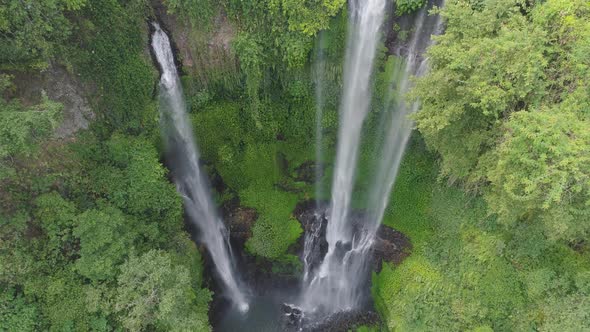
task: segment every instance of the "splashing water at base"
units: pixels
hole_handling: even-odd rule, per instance
[[[189,119],[186,113],[186,107],[181,86],[168,37],[158,24],[154,23],[154,32],[152,38],[152,49],[161,67],[160,92],[160,108],[162,131],[165,137],[167,146],[167,152],[173,160],[171,164],[172,172],[177,188],[184,200],[186,211],[191,222],[197,226],[201,233],[201,240],[205,245],[210,254],[216,270],[225,290],[232,301],[241,312],[248,312],[249,306],[244,294],[239,287],[240,283],[235,275],[234,266],[228,239],[228,233],[217,213],[209,192],[206,178],[199,167],[199,156]]]

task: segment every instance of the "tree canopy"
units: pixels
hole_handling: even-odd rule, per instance
[[[508,224],[526,220],[537,220],[545,225],[546,235],[554,239],[578,240],[587,236],[590,223],[590,201],[588,160],[590,153],[589,119],[590,59],[586,53],[589,49],[590,7],[587,1],[552,0],[534,5],[517,1],[499,0],[480,2],[460,1],[447,4],[441,13],[447,23],[445,32],[428,51],[432,71],[418,82],[414,94],[423,104],[416,117],[417,126],[428,144],[442,156],[442,175],[462,182],[466,188],[484,194],[490,204],[490,209]]]

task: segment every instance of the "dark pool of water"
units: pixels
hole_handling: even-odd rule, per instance
[[[249,311],[245,313],[240,312],[235,306],[227,307],[221,318],[214,328],[215,332],[270,332],[285,331],[286,327],[281,310],[281,304],[285,302],[285,297],[278,294],[259,296],[251,298],[249,303],[250,307]]]

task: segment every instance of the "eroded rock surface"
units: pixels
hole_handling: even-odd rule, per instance
[[[70,137],[80,130],[87,129],[91,120],[94,119],[94,114],[90,107],[86,96],[91,87],[84,85],[76,75],[67,71],[64,67],[52,63],[47,70],[40,72],[19,72],[11,73],[14,77],[13,81],[16,86],[17,96],[23,101],[25,105],[31,105],[38,104],[41,100],[43,92],[49,99],[63,104],[62,120],[59,126],[54,132],[54,136],[58,138],[63,138]]]
[[[171,37],[174,48],[181,62],[182,68],[186,71],[198,76],[203,75],[208,70],[216,68],[232,67],[236,65],[236,61],[231,51],[231,43],[236,35],[236,31],[221,8],[212,20],[211,25],[207,30],[203,26],[194,26],[187,20],[177,16],[169,14],[164,3],[156,0],[152,0],[152,6],[161,24]]]

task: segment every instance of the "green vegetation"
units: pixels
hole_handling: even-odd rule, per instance
[[[516,1],[482,1],[475,5],[462,1],[448,4],[442,12],[447,24],[445,34],[437,38],[438,43],[429,50],[433,71],[419,81],[415,94],[424,104],[416,117],[418,128],[429,146],[441,155],[442,175],[459,182],[468,190],[484,196],[492,213],[497,214],[501,223],[513,229],[527,223],[550,239],[574,242],[587,238],[590,225],[590,170],[587,166],[590,156],[590,145],[588,108],[590,104],[590,59],[587,55],[590,45],[590,6],[587,1],[553,0],[531,6]]]
[[[436,182],[434,159],[419,146],[413,146],[404,161],[385,223],[407,234],[413,241],[412,255],[398,267],[387,265],[373,279],[373,292],[377,307],[383,315],[388,329],[394,331],[409,331],[444,330],[519,331],[536,329],[546,331],[582,331],[588,329],[588,290],[586,286],[590,264],[588,252],[576,252],[564,244],[549,242],[540,233],[534,233],[531,225],[523,225],[517,230],[508,230],[487,212],[487,204],[481,198],[468,195],[457,189]]]
[[[396,13],[397,15],[401,15],[411,13],[416,11],[423,7],[424,7],[427,2],[426,0],[395,0],[396,9]]]
[[[0,69],[4,70],[25,68],[36,69],[43,69],[47,67],[51,58],[62,51],[63,44],[71,35],[72,31],[70,23],[66,16],[70,13],[76,12],[86,5],[87,0],[51,0],[35,1],[4,0],[0,1]]]
[[[208,29],[213,16],[218,8],[218,6],[215,2],[208,0],[163,0],[169,13],[177,15],[184,19],[189,21],[192,26],[198,29]]]
[[[313,196],[313,186],[297,178],[297,169],[306,162],[314,159],[314,136],[309,134],[315,131],[315,105],[310,64],[307,59],[314,45],[314,35],[320,29],[329,28],[324,34],[323,43],[312,50],[326,55],[326,75],[325,79],[327,108],[324,123],[324,131],[334,133],[337,125],[336,112],[339,96],[346,25],[346,16],[342,14],[329,21],[343,7],[344,1],[322,1],[312,4],[304,1],[264,2],[255,5],[251,2],[227,1],[221,4],[238,30],[231,47],[239,59],[243,85],[241,94],[227,92],[193,78],[184,78],[191,90],[200,96],[205,92],[210,98],[197,100],[192,104],[202,106],[193,110],[193,125],[204,160],[211,162],[233,194],[239,198],[241,205],[255,208],[259,216],[253,228],[253,235],[246,244],[247,251],[254,255],[275,261],[278,269],[288,266],[297,269],[299,264],[293,255],[288,254],[288,249],[299,237],[303,230],[291,214],[297,202]],[[326,141],[327,148],[335,142],[331,134]]]
[[[182,201],[167,178],[168,171],[161,163],[156,139],[159,135],[156,103],[153,99],[156,72],[144,51],[147,40],[145,22],[149,9],[143,1],[43,1],[4,1],[0,7],[0,69],[11,71],[0,75],[0,211],[0,331],[111,331],[116,330],[209,331],[208,306],[212,294],[202,287],[202,270],[200,252],[182,228]],[[72,75],[79,75],[88,87],[90,103],[97,117],[89,130],[66,140],[52,140],[52,133],[63,117],[63,106],[44,96],[39,104],[34,104],[11,84],[24,74],[52,66],[65,66]]]
[[[0,320],[4,328],[20,330],[21,315],[32,315],[35,328],[55,330],[109,330],[122,326],[130,330],[158,327],[163,330],[170,330],[172,326],[181,330],[202,330],[207,328],[207,306],[210,296],[207,290],[201,289],[200,254],[182,229],[182,206],[174,188],[165,178],[165,170],[159,162],[154,145],[144,138],[117,136],[105,142],[97,142],[93,137],[85,137],[73,146],[58,146],[29,160],[30,165],[16,169],[15,174],[3,182],[3,192],[8,198],[3,204],[1,248],[2,266],[0,281],[3,287]],[[136,306],[136,303],[149,303],[149,307]],[[155,299],[152,291],[159,288]],[[148,265],[154,270],[145,270]],[[56,156],[64,160],[53,160]]]
[[[144,51],[148,41],[145,23],[147,8],[142,0],[125,1],[107,0],[87,5],[82,12],[82,16],[75,24],[79,32],[74,39],[74,47],[68,49],[66,56],[80,72],[83,78],[96,85],[96,94],[99,98],[95,107],[101,122],[101,132],[107,135],[116,130],[136,135],[142,132],[154,131],[157,127],[157,112],[152,101],[152,95],[156,78],[155,71],[148,56]]]
[[[294,0],[282,0],[278,1],[270,0],[257,1],[223,0],[223,7],[240,31],[233,43],[233,48],[239,60],[242,73],[245,77],[246,91],[255,117],[260,107],[260,93],[264,97],[268,97],[276,88],[288,90],[293,89],[293,77],[306,77],[305,66],[308,61],[309,54],[313,47],[315,35],[320,31],[329,27],[331,18],[340,12],[345,4],[345,0],[320,0],[316,1]],[[307,84],[311,80],[304,80],[298,84]]]
[[[50,100],[44,94],[42,104],[26,107],[18,100],[7,100],[0,97],[0,123],[2,123],[0,130],[0,180],[14,174],[16,165],[14,158],[19,155],[30,155],[36,151],[38,143],[50,135],[57,125],[61,114],[61,105]],[[7,75],[0,74],[0,95],[5,93],[12,88],[11,77]]]
[[[303,162],[312,158],[313,150],[309,147],[311,143],[307,137],[307,148],[305,142],[289,138],[285,141],[277,141],[276,136],[283,132],[280,123],[290,125],[289,120],[277,118],[282,112],[272,110],[273,105],[264,108],[268,110],[260,114],[261,130],[255,124],[255,120],[248,115],[248,111],[241,108],[237,103],[227,103],[213,104],[192,116],[198,142],[202,147],[203,156],[214,164],[228,187],[239,196],[241,205],[255,208],[260,215],[253,229],[253,237],[245,244],[248,251],[259,256],[272,259],[284,258],[289,246],[297,240],[302,230],[299,224],[291,215],[297,202],[308,194],[312,187],[293,178],[293,170]],[[298,112],[313,111],[310,106],[294,112],[292,116],[297,116]],[[286,127],[284,136],[291,136],[293,131]]]
[[[410,236],[414,246],[412,255],[398,267],[387,266],[374,277],[373,295],[390,331],[449,330],[506,331],[581,331],[589,329],[587,282],[590,258],[586,241],[590,224],[588,159],[590,151],[588,107],[589,58],[583,54],[588,47],[590,8],[585,1],[549,1],[533,5],[509,1],[449,2],[441,12],[447,23],[445,32],[430,49],[431,72],[419,80],[413,95],[422,101],[422,107],[416,117],[418,127],[427,145],[436,155],[431,156],[415,147],[405,159],[385,222]],[[431,170],[441,168],[438,180]]]
[[[373,277],[372,293],[387,329],[394,331],[590,331],[590,112],[590,4],[585,0],[550,0],[539,2],[504,0],[460,0],[446,3],[441,12],[447,28],[428,52],[432,71],[420,79],[410,96],[423,104],[415,118],[418,129],[405,156],[384,222],[407,235],[413,243],[412,254],[399,266],[387,265]],[[163,164],[156,97],[158,74],[147,51],[149,20],[154,18],[154,9],[145,0],[0,0],[0,331],[209,331],[208,308],[212,293],[203,286],[201,255],[183,228],[182,202]],[[315,189],[309,178],[315,157],[314,142],[316,105],[314,83],[323,85],[323,157],[322,199],[328,199],[338,119],[347,18],[344,0],[165,0],[163,5],[175,16],[171,27],[179,49],[186,99],[206,170],[222,179],[223,191],[214,193],[218,205],[235,200],[258,213],[244,250],[264,262],[271,262],[273,273],[294,276],[301,266],[292,249],[303,230],[292,214],[297,202],[315,197]],[[389,53],[384,41],[376,59],[372,107],[365,126],[353,205],[363,208],[382,133],[383,111],[403,97],[391,94],[391,78],[399,75],[404,62]],[[77,78],[95,116],[88,129],[61,140],[52,133],[71,109],[42,95],[40,100],[30,99],[24,86],[44,83],[28,81],[28,75],[59,66]],[[424,6],[424,0],[397,0],[397,15],[408,14]],[[316,58],[323,59],[323,66],[313,66]],[[360,327],[359,331],[373,331],[376,327]]]

